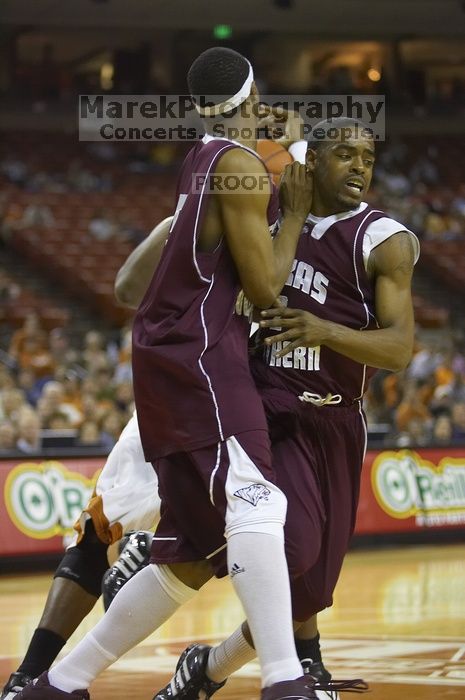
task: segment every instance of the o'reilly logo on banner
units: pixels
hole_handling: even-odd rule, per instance
[[[402,519],[415,517],[417,525],[424,526],[451,525],[465,523],[465,458],[460,459],[445,457],[436,465],[422,458],[417,453],[408,451],[392,452],[387,451],[380,454],[373,463],[371,476],[373,491],[380,507],[393,518]]]
[[[75,472],[68,471],[61,463],[54,461],[39,463],[24,463],[17,466],[11,471],[5,483],[4,497],[9,517],[18,529],[29,537],[37,539],[45,539],[69,533],[82,510],[86,505],[92,493],[95,481]]]

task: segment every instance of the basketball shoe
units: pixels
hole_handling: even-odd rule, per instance
[[[206,676],[206,668],[210,646],[196,644],[189,647],[183,652],[178,661],[175,674],[169,684],[162,689],[154,696],[153,700],[196,700],[203,691],[202,699],[207,700],[227,682],[215,683]],[[331,680],[331,675],[322,662],[315,663],[310,659],[304,659],[302,663],[303,671],[315,681],[315,694],[318,700],[339,700],[337,692],[319,689],[319,683],[326,684]]]
[[[175,673],[169,684],[155,694],[152,700],[199,700],[197,699],[208,700],[227,682],[217,683],[209,679],[206,673],[208,657],[211,647],[206,645],[194,644],[184,650],[177,663]],[[355,692],[363,692],[369,688],[361,679],[346,681],[332,681],[331,673],[327,670],[322,662],[315,662],[311,659],[302,659],[301,663],[307,682],[312,686],[314,693],[312,697],[318,700],[339,700],[338,690],[351,690]]]
[[[330,672],[327,670],[322,661],[315,662],[310,658],[303,658],[301,662],[305,676],[310,677],[316,682],[314,688],[318,700],[341,700],[337,690],[358,693],[362,693],[370,689],[368,685],[363,679],[334,680]]]
[[[211,647],[206,645],[194,644],[184,650],[177,663],[175,673],[169,684],[155,694],[152,700],[172,700],[176,699],[189,700],[198,700],[199,697],[203,700],[209,700],[226,682],[217,683],[209,679],[206,674],[206,668],[209,654]]]
[[[314,662],[311,658],[300,659],[304,674],[312,677],[315,681],[323,683],[327,683],[331,681],[332,677],[331,673],[327,670],[322,661],[318,662]]]
[[[91,700],[87,690],[75,690],[70,693],[61,690],[55,687],[51,686],[48,680],[48,673],[44,672],[39,677],[26,686],[15,696],[15,700]]]
[[[127,582],[133,575],[146,566],[149,562],[153,533],[146,531],[138,531],[130,534],[126,539],[125,544],[123,538],[123,545],[119,557],[112,566],[106,572],[102,580],[102,589],[104,609],[107,610],[117,593]]]
[[[261,700],[283,700],[287,699],[298,700],[317,700],[317,696],[315,693],[313,679],[307,676],[303,676],[290,681],[279,682],[261,690]]]
[[[30,676],[21,672],[13,672],[10,676],[2,691],[0,698],[0,700],[13,700],[22,689],[29,683],[33,680]]]
[[[327,670],[322,661],[320,662],[315,662],[310,658],[303,658],[301,662],[304,674],[313,678],[315,682],[315,693],[318,699],[319,700],[340,700],[338,693],[336,691],[325,689],[321,689],[320,685],[327,686],[330,682],[332,678],[331,673]]]

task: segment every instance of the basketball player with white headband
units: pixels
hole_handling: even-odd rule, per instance
[[[245,609],[262,669],[262,700],[280,700],[285,697],[316,700],[312,680],[303,676],[293,640],[290,588],[282,534],[288,502],[276,484],[263,405],[251,377],[248,360],[248,319],[233,312],[240,288],[257,308],[267,308],[274,302],[290,272],[299,236],[312,200],[312,180],[303,165],[295,163],[286,170],[280,192],[282,218],[279,233],[271,240],[268,229],[277,221],[278,197],[270,182],[254,191],[232,195],[192,190],[192,175],[228,177],[231,173],[255,176],[262,185],[268,173],[255,152],[258,96],[249,62],[236,52],[223,48],[206,51],[192,65],[188,78],[191,95],[230,95],[219,103],[227,116],[211,105],[198,104],[208,133],[187,155],[178,180],[176,211],[163,255],[136,316],[133,333],[134,392],[144,457],[156,467],[163,507],[160,522],[153,541],[151,563],[131,579],[119,593],[105,616],[68,656],[17,695],[18,700],[88,699],[87,687],[108,666],[160,626],[214,573],[222,575],[229,571],[235,589]],[[214,137],[213,125],[220,122],[253,136],[235,141]]]
[[[254,83],[254,75],[252,66],[247,59],[243,57],[248,67],[248,74],[239,90],[233,96],[226,96],[194,95],[195,105],[196,110],[202,118],[208,118],[215,117],[226,114],[230,114],[250,97]]]

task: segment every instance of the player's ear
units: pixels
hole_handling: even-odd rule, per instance
[[[315,169],[316,159],[317,155],[316,150],[309,148],[307,148],[306,157],[306,168],[308,172],[313,172]]]

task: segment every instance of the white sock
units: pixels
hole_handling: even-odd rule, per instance
[[[66,692],[87,688],[94,679],[117,659],[144,639],[168,619],[180,605],[189,600],[197,591],[183,584],[166,566],[149,565],[129,580],[116,596],[108,611],[98,623],[66,657],[55,665],[49,672],[49,682],[54,686]]]
[[[241,626],[231,634],[229,638],[217,646],[212,648],[209,654],[206,670],[207,677],[215,682],[220,683],[246,664],[256,658],[257,654],[255,649],[249,644],[243,634]]]
[[[292,623],[292,615],[289,576],[285,555],[283,538],[275,535],[250,532],[237,532],[228,537],[228,568],[232,577],[232,582],[244,608],[260,663],[263,688],[281,681],[294,679],[302,675],[302,668],[296,653]]]

